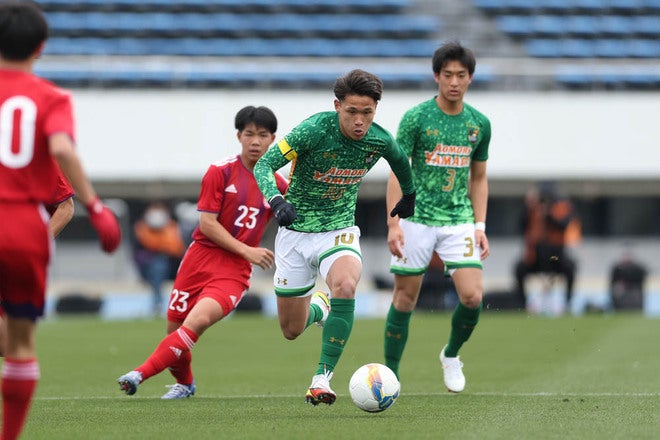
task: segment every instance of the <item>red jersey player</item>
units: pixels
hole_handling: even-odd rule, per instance
[[[48,34],[48,25],[38,5],[30,1],[2,0],[0,4],[0,219],[0,297],[6,320],[5,358],[1,374],[2,406],[2,430],[0,437],[5,440],[17,438],[24,425],[39,375],[35,344],[36,320],[43,314],[46,288],[47,268],[50,258],[52,237],[47,226],[48,218],[44,205],[52,202],[53,189],[57,186],[58,165],[88,210],[90,220],[99,235],[103,249],[108,252],[114,251],[120,243],[120,229],[114,214],[100,202],[81,165],[80,159],[74,149],[74,126],[70,94],[33,74],[33,65],[41,52]]]
[[[248,106],[240,110],[235,118],[238,139],[242,147],[240,155],[212,164],[203,178],[198,203],[200,223],[193,233],[193,241],[183,258],[171,292],[167,315],[167,335],[143,364],[118,378],[120,389],[132,396],[141,382],[167,368],[178,382],[161,398],[172,399],[188,397],[196,392],[191,366],[191,349],[203,332],[234,310],[248,288],[253,263],[264,269],[272,267],[275,257],[271,250],[259,246],[266,226],[273,214],[257,185],[252,171],[257,161],[274,141],[278,120],[269,108]],[[288,186],[285,178],[275,173],[279,191],[284,194]]]

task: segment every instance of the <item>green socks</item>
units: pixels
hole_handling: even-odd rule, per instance
[[[321,320],[323,315],[323,312],[320,307],[316,304],[310,304],[310,310],[307,321],[305,327],[306,328],[310,326],[312,324]]]
[[[352,328],[354,319],[355,299],[331,298],[330,301],[331,306],[330,312],[323,328],[321,354],[316,374],[322,374],[326,371],[333,371],[338,361],[349,338]]]
[[[398,376],[398,371],[399,365],[407,340],[409,332],[409,323],[413,312],[401,312],[395,309],[394,305],[391,304],[386,320],[384,336],[384,346],[385,364]]]
[[[465,307],[464,305],[459,302],[453,313],[451,323],[451,331],[448,345],[445,351],[445,357],[456,357],[460,348],[469,338],[477,324],[479,319],[480,312],[482,308],[482,303],[480,303],[478,307],[473,309]]]

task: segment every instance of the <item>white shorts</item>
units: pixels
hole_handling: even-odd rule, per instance
[[[445,270],[451,274],[458,268],[470,267],[482,269],[482,263],[480,258],[481,248],[475,244],[474,231],[474,224],[466,224],[451,226],[429,226],[415,223],[402,219],[399,223],[404,235],[403,258],[391,256],[390,272],[402,275],[420,275],[425,273],[431,260],[433,252],[436,252],[445,265]]]
[[[362,257],[359,240],[360,236],[360,229],[356,225],[348,228],[333,231],[312,233],[294,231],[281,227],[278,230],[275,241],[275,260],[276,268],[274,276],[274,288],[276,295],[288,297],[300,297],[310,295],[320,273],[324,281],[333,262],[342,256],[347,255],[353,256],[361,261]]]

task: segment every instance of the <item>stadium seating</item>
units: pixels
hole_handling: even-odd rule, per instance
[[[497,28],[520,44],[528,55],[535,58],[552,59],[568,58],[614,60],[652,60],[660,57],[660,0],[540,0],[532,2],[525,2],[518,0],[473,0],[473,4],[493,19]],[[608,68],[595,72],[590,68],[584,68],[577,65],[568,70],[563,66],[555,77],[556,82],[572,87],[599,85],[607,87],[657,87],[660,72],[656,69],[638,74],[621,74],[620,69]]]

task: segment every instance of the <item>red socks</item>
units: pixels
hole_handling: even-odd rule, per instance
[[[32,400],[33,395],[40,376],[39,365],[37,359],[19,359],[5,358],[2,369],[1,389],[2,391],[2,431],[1,438],[5,440],[17,439],[23,428]]]
[[[143,381],[169,367],[173,367],[177,370],[181,370],[181,363],[186,363],[190,364],[191,356],[190,351],[198,339],[198,335],[185,327],[181,326],[175,331],[166,336],[159,344],[154,351],[144,363],[135,369],[141,373]],[[190,381],[192,381],[192,373],[190,372]],[[173,372],[178,381],[179,377]],[[191,383],[189,382],[180,382],[183,383]],[[185,371],[180,371],[185,374]]]

